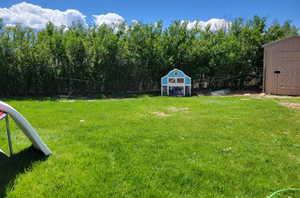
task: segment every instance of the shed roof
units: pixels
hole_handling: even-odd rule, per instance
[[[265,47],[264,48],[274,44],[276,44],[282,41],[288,40],[294,38],[300,38],[300,35],[295,35],[297,36],[292,36],[284,39],[278,40],[268,43],[265,44],[261,47]]]

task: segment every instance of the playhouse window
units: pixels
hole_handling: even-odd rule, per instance
[[[177,81],[177,83],[184,83],[184,79],[182,78],[178,78]]]
[[[169,78],[169,83],[176,83],[176,79],[172,78]]]

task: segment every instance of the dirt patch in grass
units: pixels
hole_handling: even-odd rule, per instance
[[[297,157],[294,155],[289,153],[288,156],[290,159],[295,159]]]
[[[300,109],[300,103],[296,103],[286,102],[280,102],[279,104],[283,106],[285,106],[289,108],[298,109]]]
[[[167,114],[163,112],[153,112],[151,113],[159,117],[169,117],[170,115],[171,114]]]
[[[188,112],[189,110],[189,108],[187,107],[180,107],[171,106],[167,107],[167,109],[168,113],[160,112],[152,112],[152,114],[157,116],[160,117],[168,117],[172,116],[172,113],[181,112]]]
[[[250,95],[252,94],[248,95],[251,97],[258,98],[276,98],[280,99],[291,98],[299,98],[296,96],[289,96],[275,95],[270,95],[263,93],[259,94],[254,94]]]
[[[189,110],[189,108],[187,107],[181,107],[181,108],[173,106],[171,106],[167,108],[168,111],[173,112],[185,112]]]
[[[230,93],[225,95],[226,96],[247,96],[253,98],[259,99],[270,98],[272,99],[273,98],[283,99],[288,98],[300,98],[299,96],[293,96],[277,95],[271,95],[263,93],[256,91],[234,91]]]
[[[297,98],[294,96],[288,96],[274,95],[270,95],[263,93],[247,93],[243,94],[234,94],[230,96],[249,96],[249,97],[258,99],[271,98],[271,99],[274,98],[284,99],[285,98]]]

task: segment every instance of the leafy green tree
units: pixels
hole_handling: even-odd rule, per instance
[[[272,25],[267,25],[267,18],[255,16],[251,19],[245,21],[241,18],[232,21],[230,27],[214,31],[209,26],[203,29],[196,25],[195,28],[190,29],[187,22],[175,21],[166,28],[161,21],[151,24],[144,24],[140,22],[129,25],[125,23],[112,27],[104,25],[98,27],[94,26],[87,27],[81,24],[74,24],[70,27],[56,27],[51,23],[47,24],[46,28],[38,31],[18,25],[14,26],[5,26],[0,18],[0,72],[1,96],[40,95],[47,95],[68,94],[83,95],[91,93],[118,93],[151,91],[160,89],[160,77],[175,67],[181,69],[192,77],[194,81],[200,82],[201,86],[213,89],[226,87],[233,88],[243,88],[254,85],[258,87],[262,85],[263,51],[262,44],[288,37],[298,35],[298,30],[289,20],[281,24],[275,21]]]

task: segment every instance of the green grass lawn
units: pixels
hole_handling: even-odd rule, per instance
[[[141,197],[184,198],[192,197],[227,198],[262,198],[279,189],[291,187],[300,187],[300,110],[292,109],[279,105],[278,101],[287,101],[300,102],[300,99],[261,99],[246,97],[199,97],[183,98],[161,97],[144,97],[133,99],[84,101],[19,100],[5,100],[21,112],[30,121],[54,153],[49,158],[43,159],[29,147],[30,143],[16,127],[12,125],[13,140],[16,156],[0,161],[0,197],[17,198],[54,197],[86,198],[103,197],[128,197],[137,198]],[[0,148],[7,150],[3,132],[4,122],[0,121]],[[282,194],[277,197],[300,197],[300,192]]]

